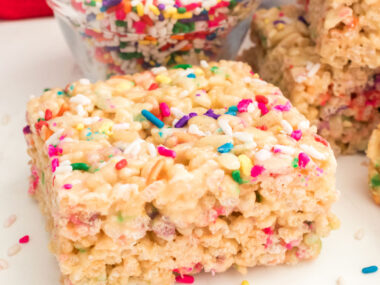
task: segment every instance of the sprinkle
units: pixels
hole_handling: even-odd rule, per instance
[[[72,184],[64,184],[63,187],[64,189],[68,190],[72,189]]]
[[[121,159],[120,161],[116,163],[115,167],[118,171],[119,170],[126,167],[127,165],[127,160],[125,159]]]
[[[189,68],[192,68],[192,65],[188,64],[180,64],[176,65],[172,68],[175,69],[183,69],[185,70]]]
[[[255,178],[262,174],[264,172],[265,168],[263,166],[259,165],[256,165],[252,167],[251,172],[251,176]]]
[[[9,266],[8,262],[6,260],[2,259],[0,259],[0,271],[3,270],[7,269]]]
[[[157,74],[156,78],[155,78],[157,82],[164,84],[168,84],[172,81],[171,78],[164,75],[160,75],[162,74],[158,75]]]
[[[215,112],[211,109],[210,109],[206,111],[207,112],[203,114],[212,118],[217,119],[221,116],[220,115],[213,113]]]
[[[328,146],[328,143],[325,139],[318,135],[314,135],[314,137],[315,141],[319,142],[326,146]]]
[[[174,126],[176,128],[181,128],[185,126],[189,120],[190,119],[198,114],[194,113],[190,113],[189,115],[185,115],[176,122]]]
[[[179,275],[177,276],[176,277],[176,282],[179,283],[188,284],[192,284],[194,281],[194,277],[190,275]]]
[[[272,153],[269,151],[265,149],[262,149],[256,153],[255,154],[255,158],[260,161],[265,161],[272,157]]]
[[[83,85],[90,85],[91,84],[90,80],[86,78],[83,78],[79,80],[79,83]]]
[[[25,126],[23,129],[23,133],[24,135],[32,133],[31,132],[31,130],[29,125]]]
[[[247,280],[243,280],[245,281],[242,281],[241,285],[250,285],[248,281]]]
[[[369,274],[374,273],[378,271],[378,267],[374,265],[372,266],[362,268],[362,273],[365,274]]]
[[[11,257],[12,256],[16,255],[19,251],[20,253],[21,247],[19,244],[15,244],[9,248],[8,247],[7,254],[7,255]]]
[[[265,104],[260,102],[258,104],[258,108],[260,109],[261,113],[262,117],[263,116],[269,112],[269,111]]]
[[[144,108],[141,112],[142,115],[148,120],[152,123],[159,128],[160,128],[164,127],[164,123],[154,115],[152,113],[145,109]]]
[[[254,102],[250,99],[244,99],[242,100],[237,104],[237,108],[240,113],[245,112],[249,111],[248,110],[248,106],[252,103]]]
[[[194,124],[190,124],[188,128],[188,132],[191,134],[193,134],[201,136],[205,136],[206,134],[199,129],[198,125]]]
[[[84,105],[89,105],[91,104],[91,100],[87,97],[81,94],[77,94],[77,95],[71,98],[70,97],[70,102],[77,104]]]
[[[291,105],[289,101],[287,101],[286,104],[282,105],[277,105],[273,107],[276,110],[281,112],[290,111],[291,107]]]
[[[171,113],[170,110],[169,105],[168,107],[167,103],[163,102],[159,104],[160,112],[161,110],[161,115],[164,117],[169,117]]]
[[[365,233],[363,228],[361,228],[355,232],[354,237],[356,240],[361,240],[365,237],[364,236]]]
[[[79,132],[80,131],[84,129],[84,124],[83,123],[78,123],[80,124],[77,124],[76,128]]]
[[[23,236],[23,237],[19,239],[19,243],[21,244],[25,244],[29,242],[30,238],[29,239],[29,235],[27,235]]]
[[[320,152],[316,150],[313,146],[302,144],[300,145],[301,149],[307,153],[307,154],[316,159],[321,160],[325,160],[327,159],[327,155]]]
[[[166,148],[162,146],[158,146],[157,149],[159,154],[166,157],[170,157],[175,158],[176,156],[176,154],[174,150],[171,150]]]
[[[370,181],[371,185],[373,188],[378,187],[380,186],[380,176],[377,172],[371,179]]]
[[[233,170],[231,174],[234,181],[235,181],[239,184],[243,184],[244,182],[242,178],[241,177],[240,171],[238,170]]]
[[[4,228],[8,228],[12,226],[16,221],[17,220],[17,216],[13,214],[11,215],[4,221],[3,226]]]
[[[53,172],[55,172],[57,167],[59,166],[59,162],[58,158],[54,158],[51,163],[52,171]]]
[[[233,134],[233,132],[231,127],[228,122],[226,117],[222,117],[218,119],[218,123],[220,127],[226,135],[230,135],[231,137]]]
[[[262,95],[256,95],[255,98],[255,100],[259,103],[267,104],[268,102],[268,98]]]
[[[255,147],[256,145],[253,140],[253,134],[246,132],[235,132],[233,135],[234,137],[243,142],[248,143],[254,144],[255,145],[251,147]]]
[[[293,147],[281,145],[275,145],[273,146],[276,150],[277,148],[281,153],[288,154],[294,154],[295,150]]]
[[[45,112],[45,113],[44,117],[47,122],[49,120],[52,119],[53,115],[52,116],[52,111],[50,109],[46,109]]]
[[[300,130],[295,130],[291,133],[291,137],[297,141],[299,141],[301,139],[302,135],[302,131]]]
[[[63,149],[57,146],[51,145],[49,145],[48,148],[48,156],[50,157],[57,156],[61,154],[62,154]]]
[[[90,167],[88,164],[84,163],[73,163],[71,164],[72,170],[78,170],[89,171]]]
[[[159,88],[159,85],[158,84],[154,82],[155,83],[153,83],[149,86],[148,90],[151,91],[155,90]]]
[[[243,173],[245,176],[249,176],[251,174],[251,170],[253,166],[251,159],[246,155],[244,154],[242,154],[238,156],[239,161],[241,165],[241,169]]]
[[[292,163],[292,167],[294,168],[298,168],[299,164],[298,165],[299,159],[297,157],[293,159]]]
[[[228,142],[229,143],[226,143],[218,147],[217,149],[219,153],[227,153],[231,151],[233,147],[233,144]]]
[[[310,161],[310,159],[306,153],[301,152],[300,154],[299,152],[298,159],[298,163],[300,168],[305,168]]]

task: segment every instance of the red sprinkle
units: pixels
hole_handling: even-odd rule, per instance
[[[305,153],[301,152],[300,154],[299,152],[298,159],[298,164],[300,168],[305,168],[309,162],[310,160],[309,156]]]
[[[261,102],[258,103],[258,107],[261,111],[261,114],[264,115],[268,113],[269,111],[265,104]]]
[[[52,116],[52,111],[50,109],[46,109],[45,112],[45,120],[47,121],[51,119],[52,119],[53,115]]]
[[[22,244],[28,243],[30,238],[29,239],[29,235],[25,235],[25,236],[19,239],[19,243]]]
[[[272,235],[274,233],[272,229],[270,228],[272,227],[269,227],[265,228],[262,230],[265,234],[270,235]]]
[[[170,157],[175,158],[176,156],[176,155],[175,151],[168,149],[162,146],[158,146],[157,149],[159,154],[166,157]]]
[[[328,143],[325,139],[318,135],[315,135],[314,137],[315,141],[319,142],[326,146],[328,146]]]
[[[291,133],[291,137],[297,141],[299,141],[301,139],[302,135],[302,131],[300,130],[295,130]]]
[[[176,281],[177,283],[190,284],[194,283],[194,277],[190,275],[184,275],[180,276],[181,275],[177,276],[176,277]]]
[[[263,166],[259,165],[256,165],[252,167],[251,172],[251,176],[255,178],[261,174],[262,174],[265,169]]]
[[[165,103],[163,102],[159,104],[160,110],[163,117],[169,117],[171,113],[170,110],[169,106]]]
[[[159,86],[157,83],[152,83],[148,89],[150,91],[157,89]]]
[[[116,163],[115,167],[118,171],[119,170],[127,166],[127,160],[125,159],[124,159],[120,160],[120,161]]]
[[[67,190],[72,189],[72,184],[65,184],[64,183],[63,188]]]
[[[260,103],[267,104],[268,102],[268,98],[262,95],[256,95],[255,98],[258,103]]]

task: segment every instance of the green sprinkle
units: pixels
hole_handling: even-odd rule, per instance
[[[189,68],[192,68],[192,65],[190,64],[179,64],[174,66],[173,65],[173,69],[185,69],[185,70]]]
[[[41,180],[43,186],[45,183],[45,175],[43,171],[41,174]]]
[[[85,253],[87,250],[82,248],[78,248],[77,250],[81,253]]]
[[[374,187],[379,187],[380,185],[380,175],[378,174],[377,174],[371,178],[371,186]]]
[[[43,118],[38,118],[37,122],[44,121],[46,120]]]
[[[117,214],[117,218],[118,222],[121,222],[119,223],[124,222],[124,218],[120,210]]]
[[[299,164],[298,166],[299,159],[298,158],[294,158],[292,162],[292,167],[294,168],[298,168]]]
[[[113,156],[113,154],[111,154],[107,157],[112,158]]]
[[[141,58],[143,56],[142,53],[136,52],[133,52],[129,53],[119,53],[119,57],[124,60],[130,60],[136,58]]]
[[[212,68],[210,69],[212,73],[216,74],[219,73],[219,67],[215,66],[212,66],[214,67],[210,67]]]
[[[43,92],[46,92],[52,90],[49,88],[45,88],[44,90],[43,88]]]
[[[257,191],[255,192],[256,196],[256,202],[261,203],[263,200],[263,198],[261,194]]]
[[[71,165],[73,170],[78,170],[89,171],[90,167],[88,164],[84,163],[72,163]]]
[[[234,7],[235,9],[236,4],[237,6],[237,1],[235,0],[231,0],[229,6],[228,7],[231,11]]]
[[[178,13],[181,14],[188,12],[186,11],[188,10],[184,7],[179,7],[177,10]]]
[[[147,121],[147,119],[140,113],[138,114],[134,117],[134,121],[143,122],[143,121]]]
[[[117,20],[116,19],[115,24],[116,26],[121,27],[125,27],[127,24],[125,21]]]
[[[233,180],[237,182],[238,184],[242,184],[245,183],[242,178],[239,170],[236,170],[232,171],[232,176]]]

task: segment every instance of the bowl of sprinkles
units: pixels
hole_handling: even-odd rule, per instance
[[[261,0],[113,0],[47,0],[53,10],[63,33],[73,54],[86,76],[92,79],[103,79],[112,75],[131,73],[154,67],[165,66],[172,66],[180,64],[197,64],[202,60],[232,59],[236,56],[249,25],[250,16],[258,5]]]

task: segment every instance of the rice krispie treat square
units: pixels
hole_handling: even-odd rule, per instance
[[[310,23],[311,36],[316,41],[318,53],[322,56],[323,61],[337,68],[341,68],[350,63],[357,66],[367,66],[371,68],[375,68],[380,67],[380,1],[376,0],[304,0],[306,3],[307,19]]]
[[[373,198],[376,203],[380,205],[380,124],[373,132],[370,139],[367,152],[367,155],[370,161],[369,170],[369,180],[370,190]]]
[[[342,69],[333,67],[322,62],[315,45],[310,37],[307,23],[303,15],[303,10],[292,5],[273,8],[267,10],[259,10],[255,15],[253,20],[251,37],[255,44],[254,48],[245,52],[244,57],[264,79],[278,86],[290,100],[312,123],[317,125],[319,134],[326,138],[332,145],[336,153],[352,153],[365,150],[372,130],[380,123],[380,76],[377,71],[369,68],[349,66]]]
[[[87,80],[81,80],[68,85],[63,89],[57,88],[46,91],[41,97],[30,99],[27,110],[28,126],[24,129],[31,161],[30,194],[35,196],[48,220],[51,237],[51,249],[57,258],[65,284],[171,284],[175,281],[191,283],[195,274],[201,271],[216,273],[224,271],[233,266],[243,273],[248,266],[289,264],[316,257],[321,249],[321,238],[337,227],[338,221],[330,211],[330,207],[337,197],[335,186],[336,161],[329,145],[281,93],[277,87],[267,83],[251,72],[249,65],[238,62],[221,61],[220,63],[202,63],[201,67],[181,64],[173,69],[159,68],[133,75],[119,76],[92,84]]]

